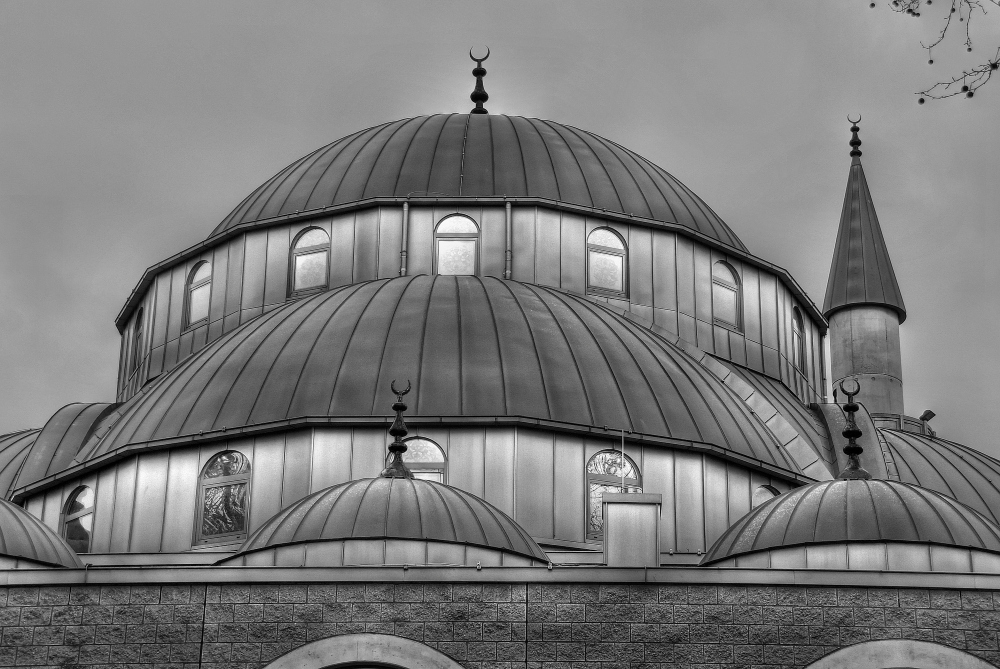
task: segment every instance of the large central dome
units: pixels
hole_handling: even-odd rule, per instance
[[[674,177],[641,156],[597,135],[555,122],[504,115],[440,114],[388,122],[344,137],[297,160],[253,192],[212,233],[217,234],[240,224],[378,197],[436,196],[459,197],[526,197],[606,210],[680,225],[727,245],[745,251],[743,244],[711,208]]]

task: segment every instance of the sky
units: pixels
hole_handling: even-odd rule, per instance
[[[468,48],[490,46],[486,83],[489,111],[550,119],[597,133],[636,151],[671,172],[713,207],[753,253],[788,270],[818,305],[822,305],[850,164],[846,115],[861,115],[862,160],[909,316],[901,329],[905,406],[911,416],[932,408],[938,434],[1000,457],[991,417],[998,406],[1000,307],[1000,191],[995,182],[1000,153],[1000,81],[986,86],[971,100],[957,98],[918,105],[914,94],[1000,44],[1000,9],[974,24],[975,53],[967,54],[956,35],[935,51],[933,67],[920,47],[944,18],[928,8],[915,20],[859,0],[832,3],[700,1],[696,2],[378,2],[61,2],[4,0],[0,13],[0,433],[41,425],[67,402],[113,401],[120,339],[112,321],[146,268],[204,239],[245,196],[288,163],[322,145],[370,125],[419,114],[469,111],[473,83]]]

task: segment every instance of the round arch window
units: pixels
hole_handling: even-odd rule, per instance
[[[587,290],[591,293],[616,297],[626,297],[628,272],[627,261],[627,247],[621,236],[610,228],[603,227],[594,229],[587,238]]]
[[[440,275],[475,275],[478,270],[479,229],[475,221],[465,215],[450,215],[441,220],[436,227],[434,236],[436,273]]]
[[[738,331],[742,329],[741,306],[741,291],[738,274],[729,264],[723,261],[719,261],[713,264],[712,273],[712,300],[713,316],[716,324]]]
[[[605,450],[595,454],[587,464],[586,471],[588,501],[587,530],[587,537],[598,539],[603,537],[603,493],[642,492],[640,472],[633,460],[619,451]]]
[[[206,261],[200,261],[192,270],[189,275],[186,294],[186,327],[191,328],[208,320],[211,290],[212,270],[211,264]]]
[[[196,533],[196,543],[210,543],[242,540],[246,537],[248,522],[248,506],[251,468],[247,457],[236,451],[224,451],[213,456],[203,469],[199,484],[199,503]]]
[[[63,536],[72,549],[78,553],[89,553],[93,529],[95,495],[92,488],[85,486],[81,486],[72,493],[65,506],[63,528]]]
[[[329,283],[330,249],[330,238],[326,231],[315,227],[311,227],[299,233],[292,245],[290,257],[290,278],[289,295],[294,296],[318,292],[328,287]]]
[[[430,439],[415,437],[405,440],[408,449],[403,455],[403,460],[413,474],[415,478],[445,483],[447,458],[440,446]]]

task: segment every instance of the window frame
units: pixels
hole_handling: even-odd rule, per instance
[[[440,482],[447,484],[448,460],[447,454],[440,444],[430,438],[424,437],[418,435],[404,440],[404,444],[414,441],[425,441],[434,445],[441,454],[443,459],[441,461],[421,462],[412,462],[406,460],[406,453],[403,454],[403,459],[407,467],[412,473],[423,472],[439,472],[441,476]],[[388,462],[389,454],[387,450],[386,461]]]
[[[139,307],[136,316],[132,336],[132,347],[127,378],[132,378],[138,370],[141,362],[140,351],[142,343],[142,338],[144,334],[144,307]]]
[[[206,462],[199,474],[197,492],[193,547],[237,543],[244,541],[249,533],[251,514],[251,493],[252,463],[248,457],[240,451],[232,449],[226,449],[213,454]],[[202,534],[205,503],[205,493],[208,489],[228,485],[240,484],[245,483],[245,499],[246,511],[245,526],[242,532],[236,532],[206,536]],[[206,472],[217,458],[228,453],[237,453],[247,462],[246,472],[229,476],[206,478]]]
[[[67,536],[68,525],[72,521],[89,515],[94,516],[96,507],[96,491],[88,485],[79,485],[73,491],[67,499],[63,506],[60,524],[61,530],[60,535],[77,554],[85,554],[91,552],[94,530],[92,517],[90,535],[87,541],[87,550],[80,552],[70,544],[70,540]],[[69,512],[70,507],[84,492],[88,490],[92,492],[94,500],[90,506],[74,512]]]
[[[212,273],[212,265],[210,261],[204,259],[197,261],[188,274],[185,288],[184,307],[184,331],[190,330],[207,323],[210,317],[211,301],[211,287],[213,278]],[[191,320],[191,310],[192,304],[191,297],[194,291],[207,285],[209,288],[209,304],[204,317],[197,320]],[[195,283],[193,280],[202,265],[207,265],[209,270],[207,278],[202,279]]]
[[[619,232],[608,226],[597,226],[587,234],[586,247],[586,293],[604,297],[621,298],[628,299],[629,279],[629,271],[628,246],[624,238]],[[591,284],[591,251],[622,258],[622,291],[613,290]],[[605,230],[615,235],[622,244],[622,249],[617,249],[593,243],[590,240],[594,233],[600,230]]]
[[[798,308],[793,305],[791,322],[792,367],[804,375],[806,371],[806,358],[804,321]]]
[[[718,260],[712,264],[712,312],[714,324],[738,333],[743,333],[743,301],[741,277],[732,265],[724,260]],[[735,300],[735,310],[736,322],[733,323],[717,316],[715,307],[716,299],[716,286],[733,292]],[[714,269],[719,265],[723,266],[731,275],[736,283],[731,283],[716,276]]]
[[[611,485],[619,488],[619,492],[642,493],[642,472],[634,460],[619,449],[606,448],[598,451],[587,459],[584,470],[584,510],[585,536],[588,541],[603,541],[604,534],[602,521],[602,530],[598,532],[592,530],[590,521],[592,514],[591,484],[602,485]],[[614,477],[604,474],[592,473],[590,469],[591,463],[602,453],[610,453],[623,458],[630,463],[638,478],[634,479],[626,477],[624,488],[622,486],[622,476]],[[601,511],[603,520],[603,504]]]
[[[324,228],[314,225],[304,228],[296,234],[291,243],[289,248],[287,297],[292,298],[300,298],[328,290],[330,286],[330,277],[332,256],[331,249],[332,243],[330,233]],[[320,252],[325,250],[326,262],[325,281],[322,285],[299,289],[295,289],[295,261],[298,256],[309,255]],[[312,230],[317,230],[324,233],[326,237],[326,243],[296,249],[296,245],[301,238]]]
[[[477,221],[470,216],[459,213],[452,213],[444,216],[435,224],[433,236],[433,275],[440,275],[439,266],[439,242],[443,240],[473,240],[475,245],[474,256],[474,270],[472,274],[450,275],[441,276],[480,276],[480,270],[481,234],[482,230]],[[446,220],[457,217],[466,219],[471,222],[476,229],[476,233],[444,233],[438,232],[441,226]]]

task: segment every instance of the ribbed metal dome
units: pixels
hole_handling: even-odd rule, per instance
[[[357,480],[331,487],[307,496],[267,521],[245,541],[237,553],[225,560],[229,563],[245,554],[291,544],[358,539],[396,539],[452,543],[490,549],[545,562],[549,559],[531,537],[510,517],[478,497],[444,484],[419,479],[375,478]]]
[[[761,421],[718,378],[677,347],[647,329],[586,298],[553,289],[489,277],[412,276],[356,284],[288,304],[251,321],[192,356],[121,408],[121,417],[102,436],[96,433],[80,451],[80,461],[132,444],[300,417],[381,417],[394,398],[389,389],[391,380],[411,380],[415,392],[408,416],[527,417],[586,426],[606,426],[723,448],[790,471],[800,471]]]
[[[503,115],[443,114],[411,118],[378,125],[342,138],[299,159],[254,191],[213,231],[214,235],[240,224],[377,197],[405,197],[411,194],[478,197],[501,196],[540,198],[679,224],[737,249],[746,250],[738,238],[710,207],[670,174],[640,156],[597,135],[550,121]]]
[[[703,565],[740,555],[772,549],[809,544],[844,542],[916,542],[1000,552],[1000,527],[974,510],[942,494],[913,485],[893,481],[837,479],[803,486],[775,498],[752,511],[727,530],[706,554]]]
[[[4,500],[0,500],[0,555],[19,560],[23,560],[43,566],[82,568],[83,566],[76,554],[69,545],[46,525],[22,508]]]

